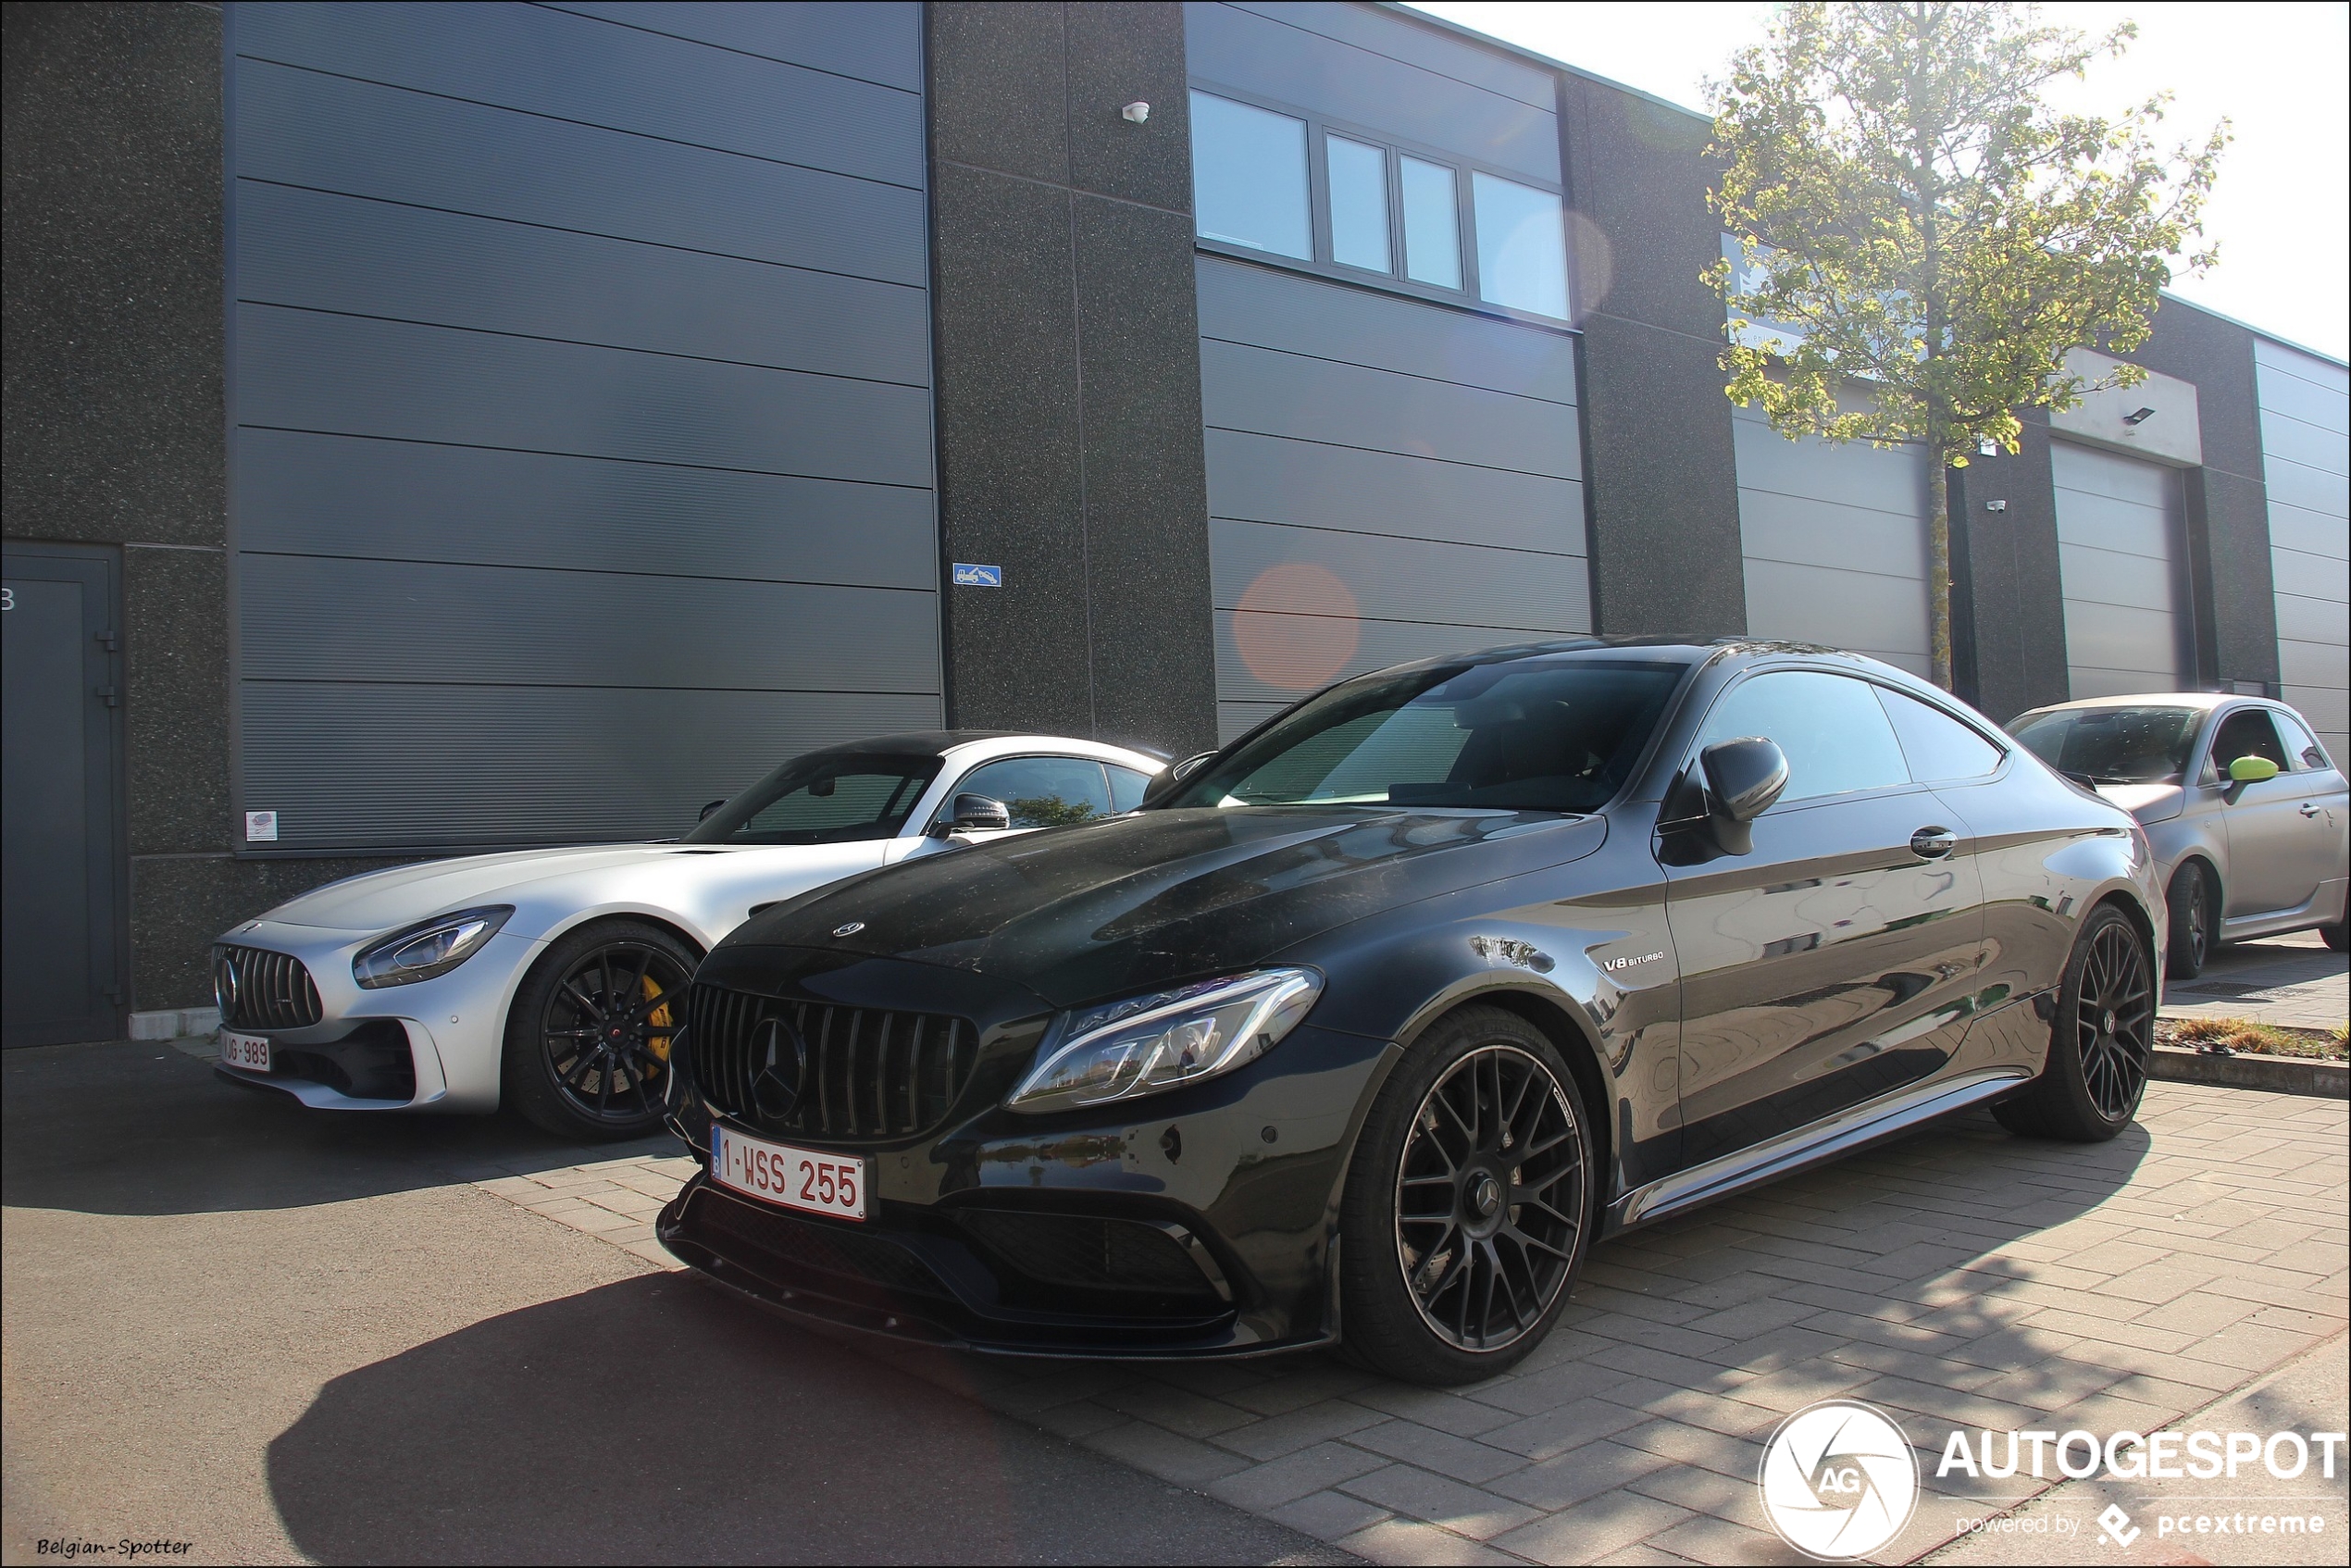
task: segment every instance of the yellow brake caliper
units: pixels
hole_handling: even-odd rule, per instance
[[[658,1059],[665,1064],[671,1052],[673,1025],[670,1004],[665,1002],[648,1015],[647,1049]],[[663,989],[648,973],[641,981],[643,996],[649,1000],[663,995]]]

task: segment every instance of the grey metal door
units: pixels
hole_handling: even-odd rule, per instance
[[[5,745],[0,778],[5,844],[0,871],[5,992],[0,1002],[0,1034],[9,1047],[120,1038],[125,1001],[118,675],[118,558],[105,547],[8,545],[5,553],[5,588],[0,588],[0,627],[5,627]]]
[[[2060,442],[2050,447],[2071,696],[2074,699],[2179,690],[2192,682],[2196,662],[2182,579],[2183,511],[2178,472],[2158,465]]]

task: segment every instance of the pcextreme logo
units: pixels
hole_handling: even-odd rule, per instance
[[[1766,1514],[1785,1541],[1809,1556],[1830,1561],[1849,1561],[1872,1555],[1902,1532],[1916,1506],[1920,1487],[1916,1458],[1899,1425],[1883,1411],[1853,1400],[1831,1400],[1801,1409],[1780,1425],[1766,1446],[1758,1478]]]

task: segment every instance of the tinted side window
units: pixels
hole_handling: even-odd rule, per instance
[[[1085,821],[1112,814],[1112,802],[1102,765],[1087,759],[1061,757],[1022,757],[989,763],[975,770],[952,790],[941,815],[952,815],[954,794],[974,793],[1003,802],[1014,828],[1047,828]]]
[[[2271,716],[2285,744],[2297,759],[2297,770],[2322,770],[2332,765],[2330,760],[2306,727],[2291,716],[2273,712]]]
[[[2239,758],[2248,756],[2265,757],[2283,772],[2293,765],[2266,709],[2247,708],[2232,713],[2222,720],[2213,744],[2212,758],[2217,770],[2225,777],[2230,765]]]
[[[1927,783],[1980,778],[1997,768],[2002,753],[1968,727],[1916,699],[1885,687],[1874,689],[1895,728],[1913,779]]]
[[[1714,707],[1699,740],[1699,748],[1728,739],[1760,735],[1776,742],[1789,760],[1790,781],[1781,799],[1793,801],[1908,784],[1911,779],[1893,728],[1868,683],[1842,676],[1807,671],[1779,671],[1754,677],[1736,687]]]
[[[1109,778],[1113,810],[1118,813],[1126,813],[1137,809],[1153,776],[1114,765],[1104,765]]]

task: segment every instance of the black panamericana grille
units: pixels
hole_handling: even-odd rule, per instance
[[[215,994],[225,1027],[250,1029],[292,1029],[314,1027],[324,1017],[320,996],[306,967],[292,955],[266,950],[237,946],[216,946],[211,956]]]
[[[758,996],[697,983],[690,1002],[688,1042],[694,1076],[704,1098],[720,1111],[762,1130],[807,1136],[867,1139],[914,1136],[943,1121],[966,1083],[977,1055],[978,1031],[968,1020],[953,1016],[840,1006]],[[770,1018],[781,1019],[791,1034],[763,1028]],[[802,1045],[796,1060],[790,1045],[793,1034]]]

